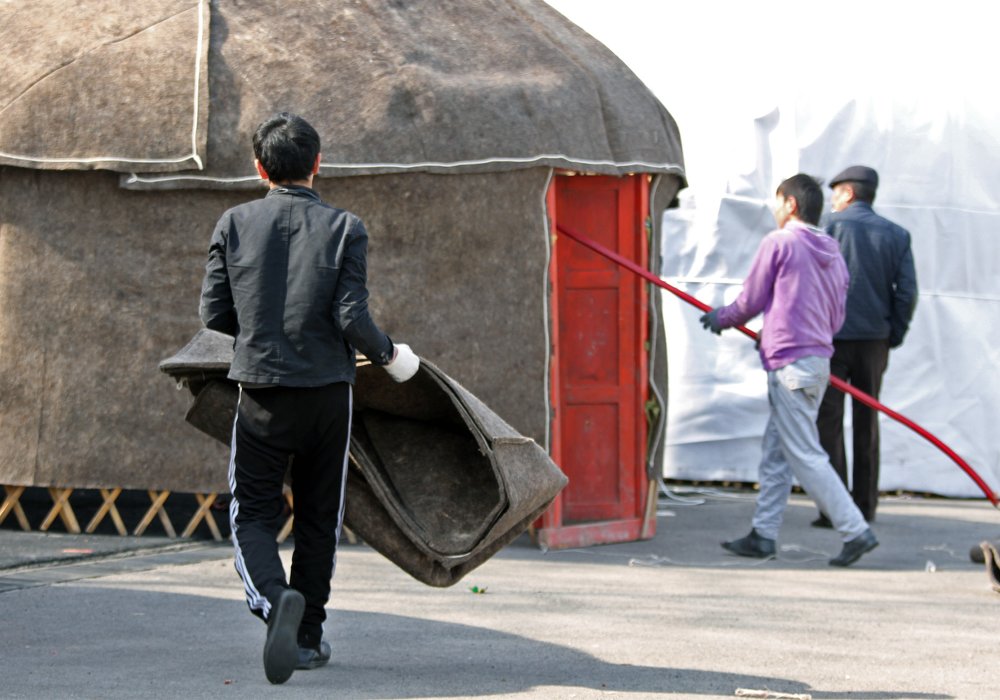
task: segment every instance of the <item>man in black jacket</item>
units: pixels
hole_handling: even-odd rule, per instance
[[[831,360],[831,373],[875,398],[879,396],[882,378],[887,367],[889,350],[902,344],[914,311],[917,299],[917,284],[909,231],[873,212],[872,206],[878,185],[878,172],[866,166],[850,166],[831,180],[833,213],[827,225],[827,232],[838,240],[850,274],[845,323],[834,338],[834,354]],[[875,410],[852,399],[853,461],[852,497],[869,524],[875,520],[878,497],[880,457],[878,416]],[[843,431],[844,393],[828,386],[817,419],[821,442],[842,481],[848,483]],[[823,513],[812,525],[829,528],[829,521]]]
[[[213,232],[201,295],[200,315],[206,327],[235,336],[235,353],[229,375],[240,387],[229,468],[231,525],[236,567],[243,581],[249,609],[268,623],[263,658],[265,673],[271,683],[284,683],[296,669],[318,668],[328,662],[332,650],[321,638],[337,546],[342,527],[355,369],[355,347],[400,382],[417,373],[420,359],[405,345],[397,345],[372,322],[367,305],[366,269],[367,231],[357,216],[324,203],[311,187],[321,161],[319,135],[303,118],[283,112],[263,122],[252,137],[256,169],[270,187],[264,198],[237,206],[224,213]],[[290,576],[287,581],[276,543],[283,509],[283,478],[290,467],[294,505],[294,544]]]

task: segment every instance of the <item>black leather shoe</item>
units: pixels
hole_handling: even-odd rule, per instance
[[[299,660],[297,634],[304,611],[305,601],[301,593],[293,589],[285,589],[280,595],[277,602],[269,613],[267,620],[268,629],[263,654],[263,662],[266,678],[273,684],[281,684],[288,680],[296,668]]]
[[[721,546],[729,551],[741,556],[759,558],[765,558],[774,557],[776,552],[776,545],[775,540],[766,538],[759,535],[754,528],[748,535],[742,538],[732,541],[722,542]]]
[[[832,529],[833,525],[831,521],[823,514],[821,513],[818,518],[811,522],[810,524],[812,527],[819,528]]]
[[[970,550],[970,558],[971,562],[978,564],[985,564],[985,555],[983,547],[980,545],[973,545]]]
[[[330,660],[332,651],[330,645],[325,641],[321,641],[317,647],[298,647],[298,662],[296,666],[296,670],[309,670],[318,668],[327,664]]]
[[[834,566],[845,567],[850,565],[857,561],[861,556],[877,547],[879,543],[870,528],[854,539],[844,543],[843,548],[840,554],[829,561],[829,565]]]

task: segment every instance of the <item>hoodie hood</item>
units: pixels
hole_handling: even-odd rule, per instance
[[[793,234],[804,243],[814,258],[823,268],[827,268],[835,262],[841,255],[839,243],[823,230],[800,221],[791,221],[785,225],[785,229]]]

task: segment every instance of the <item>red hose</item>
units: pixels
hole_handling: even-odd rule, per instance
[[[981,477],[968,463],[937,437],[911,420],[884,405],[873,397],[861,391],[837,377],[830,375],[830,384],[839,390],[849,394],[866,405],[886,415],[909,428],[930,442],[945,454],[973,480],[994,507],[1000,507],[1000,500]],[[691,295],[667,283],[657,276],[628,259],[588,238],[557,224],[557,230],[579,243],[673,294],[706,313],[713,308],[700,301]],[[756,341],[757,334],[744,326],[740,326],[736,329]]]

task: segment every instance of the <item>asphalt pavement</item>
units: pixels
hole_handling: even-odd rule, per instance
[[[720,548],[719,542],[748,532],[754,494],[750,491],[685,489],[661,500],[656,537],[649,541],[543,553],[525,535],[450,589],[429,588],[413,579],[362,543],[341,547],[325,633],[335,654],[327,668],[298,672],[282,687],[268,685],[260,663],[265,627],[247,612],[228,544],[161,537],[76,536],[0,530],[0,603],[6,632],[0,662],[0,698],[731,698],[746,690],[760,697],[973,699],[998,698],[994,677],[1000,642],[1000,595],[992,590],[984,567],[969,560],[970,546],[1000,536],[1000,514],[983,500],[885,498],[874,529],[882,544],[848,570],[827,566],[841,546],[834,532],[809,527],[816,511],[806,497],[793,496],[775,559],[762,561],[737,558]]]

